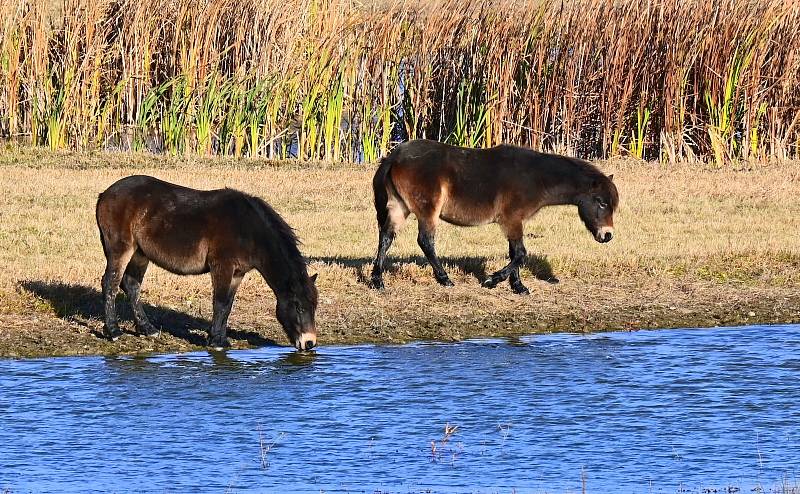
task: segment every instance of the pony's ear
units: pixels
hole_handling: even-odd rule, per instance
[[[608,179],[613,182],[614,175],[613,174],[609,174],[611,175],[608,175]]]
[[[310,280],[312,284],[315,284],[318,276],[318,273],[316,273],[310,277]]]

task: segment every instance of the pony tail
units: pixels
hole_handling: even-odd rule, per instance
[[[388,215],[388,189],[391,179],[389,175],[389,171],[393,161],[391,157],[392,153],[382,159],[373,179],[374,204],[376,211],[376,215],[379,228],[382,228],[386,223]]]
[[[109,255],[108,247],[100,217],[100,211],[101,203],[104,194],[100,192],[96,205],[95,216],[100,236],[100,240],[102,245],[104,254],[108,257]]]

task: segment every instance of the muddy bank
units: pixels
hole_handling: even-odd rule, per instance
[[[736,291],[712,292],[689,301],[682,297],[654,301],[632,300],[609,307],[566,304],[562,311],[545,305],[542,310],[521,306],[514,310],[492,310],[486,307],[444,314],[427,310],[420,304],[415,310],[399,309],[376,318],[373,310],[351,306],[334,311],[329,307],[321,306],[319,324],[319,341],[321,345],[346,345],[366,343],[397,344],[421,340],[452,341],[484,337],[514,337],[545,332],[584,332],[670,328],[684,328],[765,324],[800,323],[800,296],[787,293],[754,293],[750,290]],[[98,316],[76,313],[66,318],[51,314],[0,314],[0,357],[38,357],[76,355],[123,355],[183,352],[205,350],[208,320],[153,305],[147,307],[153,321],[163,331],[158,338],[136,336],[129,311],[123,309],[123,327],[126,334],[114,343],[102,337],[102,323]],[[271,345],[290,345],[271,313],[266,311],[264,325],[233,325],[228,332],[233,349],[250,348]],[[511,294],[503,294],[503,298],[514,300]]]

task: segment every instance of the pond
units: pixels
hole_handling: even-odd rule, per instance
[[[320,347],[315,353],[298,353],[288,348],[268,347],[255,350],[135,357],[100,357],[0,360],[0,492],[126,491],[196,492],[591,492],[800,492],[800,326],[776,326],[528,336],[515,341],[481,340],[453,344],[421,343],[399,346]]]

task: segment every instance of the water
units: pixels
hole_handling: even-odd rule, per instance
[[[699,330],[671,330],[581,335],[536,335],[515,342],[485,340],[455,344],[417,344],[401,346],[323,347],[310,356],[275,347],[213,355],[202,353],[131,358],[58,358],[27,360],[0,360],[0,492],[128,491],[195,492],[420,492],[581,492],[583,481],[587,492],[697,492],[734,486],[743,492],[780,491],[782,482],[796,488],[800,472],[800,325]],[[443,442],[446,423],[459,428]]]

